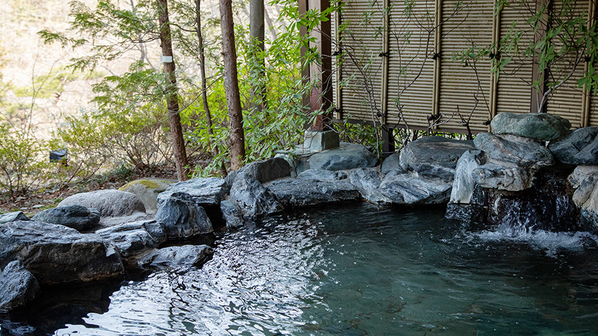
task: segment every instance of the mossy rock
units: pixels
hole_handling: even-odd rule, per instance
[[[129,182],[120,188],[119,190],[133,193],[137,195],[145,205],[146,211],[148,213],[154,214],[157,210],[157,195],[167,189],[172,184],[177,182],[173,180],[150,178],[146,178]]]

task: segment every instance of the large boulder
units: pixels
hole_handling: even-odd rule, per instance
[[[89,209],[80,205],[71,205],[67,206],[61,206],[54,208],[45,210],[40,212],[33,217],[32,220],[42,222],[62,225],[73,228],[79,231],[85,231],[93,228],[99,224],[100,219],[100,215],[98,211],[94,209]]]
[[[598,165],[598,127],[586,127],[574,130],[564,138],[550,143],[548,147],[554,156],[562,163],[574,165]]]
[[[222,178],[211,177],[209,178],[197,178],[176,183],[169,186],[166,191],[159,194],[157,199],[159,208],[164,201],[170,198],[171,195],[177,193],[184,193],[189,195],[195,204],[204,208],[210,219],[216,225],[220,220],[221,216],[220,207],[220,203],[224,198],[230,187]]]
[[[166,235],[169,240],[177,240],[189,238],[201,234],[206,234],[214,232],[212,224],[204,208],[196,203],[194,198],[186,193],[171,193],[169,197],[161,201],[158,211],[155,216],[155,221],[162,226]]]
[[[258,181],[250,175],[242,171],[235,179],[230,191],[230,200],[236,204],[246,216],[250,218],[278,212],[282,211],[284,208],[274,195]]]
[[[173,269],[180,271],[185,271],[192,267],[199,267],[209,259],[213,253],[213,249],[206,245],[184,245],[182,246],[175,246],[163,248],[150,253],[142,258],[139,262],[139,266],[146,268]]]
[[[115,250],[105,245],[104,241],[99,235],[91,234],[81,234],[77,230],[60,225],[30,221],[16,221],[0,225],[0,266],[4,266],[14,260],[21,260],[29,271],[35,276],[42,286],[50,285],[107,280],[122,276],[124,270],[120,257]]]
[[[519,191],[527,189],[531,187],[536,173],[540,168],[553,165],[554,158],[548,149],[536,140],[512,135],[496,135],[489,133],[481,133],[476,136],[474,142],[477,148],[485,153],[486,162],[473,170],[473,176],[475,180],[481,187],[509,191]]]
[[[523,113],[519,114],[503,112],[494,117],[491,123],[492,132],[495,134],[510,134],[537,140],[550,141],[561,137],[567,134],[571,126],[569,121],[559,116],[543,113]]]
[[[276,157],[266,160],[256,161],[249,164],[236,171],[229,172],[225,180],[229,187],[231,187],[237,175],[243,173],[255,179],[261,183],[265,183],[277,179],[291,176],[291,167],[288,161],[281,157]]]
[[[16,308],[23,306],[34,299],[40,293],[40,286],[37,280],[32,273],[27,270],[21,261],[16,260],[11,262],[5,267],[0,276],[0,312],[8,312]]]
[[[136,212],[145,213],[145,206],[138,196],[132,193],[116,190],[99,190],[95,191],[76,194],[68,197],[58,204],[58,207],[63,207],[73,205],[80,205],[89,208],[93,208],[98,210],[101,217],[110,217],[127,216],[132,215]]]
[[[458,159],[466,150],[475,149],[472,141],[449,139],[437,136],[425,137],[409,143],[400,153],[400,165],[404,170],[417,172],[421,176],[432,178],[439,178],[448,182],[453,180],[453,178]]]
[[[135,222],[111,227],[96,231],[96,234],[100,235],[105,241],[117,249],[121,255],[123,257],[127,258],[140,253],[148,249],[153,248],[166,241],[166,235],[163,231],[163,228],[154,222]],[[147,226],[151,226],[149,233],[146,228]],[[156,230],[161,233],[156,234]],[[153,236],[150,232],[154,233]]]
[[[594,230],[598,228],[598,166],[577,166],[572,174],[568,178],[568,180],[574,189],[574,193],[572,199],[581,212],[581,218],[583,222],[590,225]]]
[[[500,164],[508,163],[525,168],[538,168],[554,164],[554,158],[550,151],[539,142],[524,137],[505,135],[497,135],[490,133],[479,133],[474,140],[475,147],[479,150],[485,152],[489,162]]]
[[[345,170],[357,168],[366,168],[375,166],[378,162],[377,157],[364,146],[362,145],[342,142],[338,148],[323,151],[312,155],[308,160],[309,169],[340,170]]]
[[[275,198],[286,207],[303,207],[327,203],[348,202],[361,200],[361,196],[358,190],[349,182],[345,180],[337,181],[327,181],[311,180],[295,178],[286,178],[269,182],[263,185],[275,196]]]
[[[433,179],[424,177],[412,172],[413,173],[405,173],[387,174],[381,183],[379,189],[380,193],[390,199],[393,203],[413,205],[420,204],[442,204],[448,202],[451,194],[452,183],[437,178]]]
[[[232,230],[236,230],[244,226],[244,221],[242,213],[238,207],[233,203],[229,201],[225,200],[220,203],[221,210],[223,217],[224,222],[225,220],[227,230],[231,231]]]
[[[150,214],[155,214],[157,211],[157,198],[160,193],[166,191],[167,188],[175,182],[163,179],[151,178],[145,178],[132,181],[119,188],[118,190],[132,193],[138,196],[141,201],[143,202],[146,212]]]
[[[15,211],[17,212],[12,212],[0,215],[0,224],[2,224],[10,222],[19,220],[23,221],[26,221],[31,220],[21,211]]]
[[[391,199],[381,193],[379,189],[381,182],[380,174],[376,168],[360,168],[353,171],[350,176],[350,181],[357,189],[365,200],[375,204],[388,204],[392,203]]]

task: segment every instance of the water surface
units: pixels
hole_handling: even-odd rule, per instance
[[[399,335],[596,335],[598,328],[598,268],[597,237],[587,233],[571,233],[529,232],[520,228],[502,228],[475,231],[443,220],[444,211],[440,209],[379,208],[365,204],[333,209],[317,209],[310,212],[270,217],[257,227],[225,235],[218,243],[214,257],[200,269],[181,274],[160,272],[140,281],[128,281],[109,297],[109,306],[105,312],[90,312],[77,323],[68,323],[54,332],[57,335]]]

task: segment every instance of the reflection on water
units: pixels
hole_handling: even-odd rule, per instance
[[[595,236],[585,233],[558,233],[518,231],[506,228],[490,231],[471,232],[442,220],[443,210],[381,209],[365,204],[339,209],[323,209],[304,214],[271,217],[256,228],[226,235],[218,244],[214,257],[200,269],[184,274],[156,273],[142,281],[131,281],[112,294],[108,311],[89,313],[82,323],[72,323],[56,331],[57,335],[327,335],[571,335],[594,335],[598,329],[598,268]]]

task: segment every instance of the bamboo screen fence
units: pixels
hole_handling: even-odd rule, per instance
[[[527,113],[538,111],[538,99],[546,88],[541,85],[537,93],[531,84],[540,77],[532,56],[524,55],[525,46],[537,38],[527,20],[534,9],[528,4],[513,1],[495,16],[495,0],[413,0],[344,0],[341,9],[333,13],[333,77],[335,117],[353,122],[370,123],[385,123],[389,128],[406,127],[423,130],[433,125],[436,131],[464,132],[467,119],[472,132],[486,131],[491,118],[501,112]],[[567,81],[551,94],[544,111],[567,118],[573,127],[598,126],[598,98],[585,94],[583,88],[578,87],[577,81],[587,69],[585,62],[580,62]],[[571,15],[584,15],[587,19],[595,16],[595,2],[591,0],[576,0]],[[520,37],[519,48],[502,53],[498,45],[520,30],[526,31]],[[494,43],[495,47],[487,57],[466,60],[454,58],[465,50],[475,53]],[[553,73],[570,71],[575,54],[552,65]],[[509,64],[495,76],[492,72],[492,61],[500,57],[511,57]],[[563,0],[552,0],[553,11],[557,12]]]

